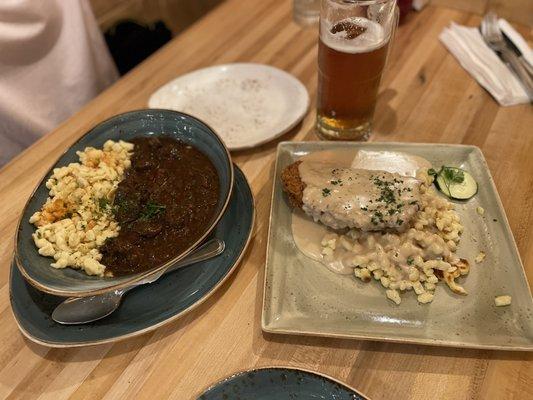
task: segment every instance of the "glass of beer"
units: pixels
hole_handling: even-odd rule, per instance
[[[368,140],[372,127],[372,121],[380,82],[385,66],[390,45],[398,20],[396,0],[321,0],[319,51],[318,56],[318,93],[317,116],[317,133],[322,139],[337,140]]]

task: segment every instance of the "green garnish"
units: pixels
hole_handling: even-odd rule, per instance
[[[477,183],[470,173],[460,168],[447,166],[442,166],[440,170],[434,175],[436,184],[440,191],[447,196],[453,199],[466,200],[474,196],[477,192],[478,187]],[[428,169],[428,173],[433,172]]]
[[[409,265],[413,265],[414,261],[414,260],[412,256],[409,256],[407,259],[407,264]]]
[[[373,180],[374,185],[380,189],[380,196],[376,201],[382,201],[387,204],[396,203],[396,198],[394,192],[395,189],[393,181],[389,182],[381,179],[379,177],[375,177]],[[399,188],[398,190],[398,195],[401,195]]]
[[[100,216],[104,213],[110,213],[114,211],[110,200],[106,197],[102,197],[94,200],[98,208],[97,212]]]
[[[164,211],[165,211],[166,207],[165,205],[162,205],[149,201],[144,207],[140,215],[140,220],[147,220],[151,219],[155,217]]]
[[[97,200],[98,206],[101,211],[105,211],[110,204],[110,203],[109,199],[105,197],[102,197]]]
[[[460,169],[451,167],[447,167],[443,166],[440,173],[442,174],[446,181],[454,183],[462,183],[464,180],[464,172]]]
[[[323,188],[322,191],[322,195],[325,197],[329,196],[331,194],[331,190],[327,188]]]
[[[372,217],[371,218],[371,222],[375,225],[377,225],[380,221],[380,223],[384,223],[383,216],[383,215],[380,211],[376,211]]]

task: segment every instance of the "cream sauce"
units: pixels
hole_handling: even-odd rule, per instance
[[[414,178],[399,175],[383,171],[373,171],[365,169],[342,168],[334,167],[328,163],[304,160],[299,165],[299,174],[306,186],[303,192],[303,210],[314,219],[334,229],[353,228],[369,231],[378,231],[387,228],[400,230],[403,224],[410,221],[418,209],[417,205],[420,199],[419,187],[420,182]]]
[[[418,169],[425,168],[431,168],[431,163],[423,157],[400,152],[341,149],[339,150],[328,150],[311,153],[302,157],[301,161],[317,161],[327,163],[338,167],[385,171],[392,173],[397,173],[401,175],[415,177]]]
[[[317,163],[321,163],[322,167],[328,166],[332,168],[358,168],[361,178],[372,172],[362,170],[385,171],[408,177],[414,177],[418,168],[431,168],[431,163],[424,158],[403,153],[385,151],[381,152],[361,150],[343,150],[331,151],[327,150],[313,153],[301,158],[302,162],[299,169],[304,182],[312,182],[320,188],[329,177],[325,176],[317,170]],[[300,210],[293,210],[291,227],[293,236],[296,245],[301,252],[312,259],[320,262],[334,272],[341,274],[351,274],[355,266],[353,249],[349,252],[339,244],[330,255],[322,254],[323,247],[322,242],[325,236],[335,231],[320,223],[314,222],[313,218],[305,214]],[[368,193],[355,200],[347,200],[351,205],[359,210],[368,199]],[[362,181],[354,184],[351,190],[361,189]],[[368,216],[357,215],[361,218],[368,218]]]

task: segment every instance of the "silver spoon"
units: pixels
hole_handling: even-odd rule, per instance
[[[119,307],[123,295],[132,289],[138,286],[154,282],[166,273],[185,267],[198,262],[207,260],[220,254],[224,251],[225,243],[218,239],[211,239],[205,243],[187,257],[165,270],[159,271],[128,287],[100,295],[84,297],[72,297],[65,300],[55,308],[52,314],[52,319],[56,322],[61,324],[70,325],[82,324],[92,322],[103,318],[111,314]]]

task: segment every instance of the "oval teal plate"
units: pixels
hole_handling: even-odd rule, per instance
[[[15,239],[15,261],[20,271],[29,282],[41,291],[60,296],[85,296],[97,294],[127,286],[158,270],[164,269],[185,256],[207,237],[219,220],[228,204],[234,181],[234,172],[229,153],[222,141],[211,128],[201,121],[191,116],[174,111],[153,109],[132,111],[115,116],[99,124],[83,136],[62,155],[41,181],[28,201],[21,216]],[[33,213],[41,208],[47,199],[49,190],[44,186],[54,167],[67,165],[78,160],[76,152],[90,146],[99,148],[108,140],[128,140],[141,136],[170,136],[193,146],[206,155],[217,169],[219,180],[219,196],[213,218],[201,237],[187,249],[164,265],[156,265],[150,270],[128,275],[109,278],[103,278],[87,275],[82,271],[69,268],[57,269],[50,266],[53,259],[39,255],[31,237],[36,228],[27,221]]]
[[[196,307],[204,301],[227,279],[237,266],[251,238],[255,214],[253,196],[244,174],[235,166],[235,183],[230,202],[222,218],[212,233],[212,237],[223,239],[226,244],[225,251],[214,259],[169,273],[154,283],[142,286],[128,293],[117,311],[108,317],[90,324],[71,326],[57,324],[51,318],[52,311],[64,298],[41,292],[26,282],[14,263],[11,267],[10,286],[10,301],[15,318],[22,333],[32,341],[51,347],[71,347],[100,344],[124,339],[145,333],[182,316]]]
[[[285,367],[268,367],[238,373],[223,380],[208,389],[198,397],[198,400],[307,400],[368,400],[362,394],[331,377],[310,371]]]

